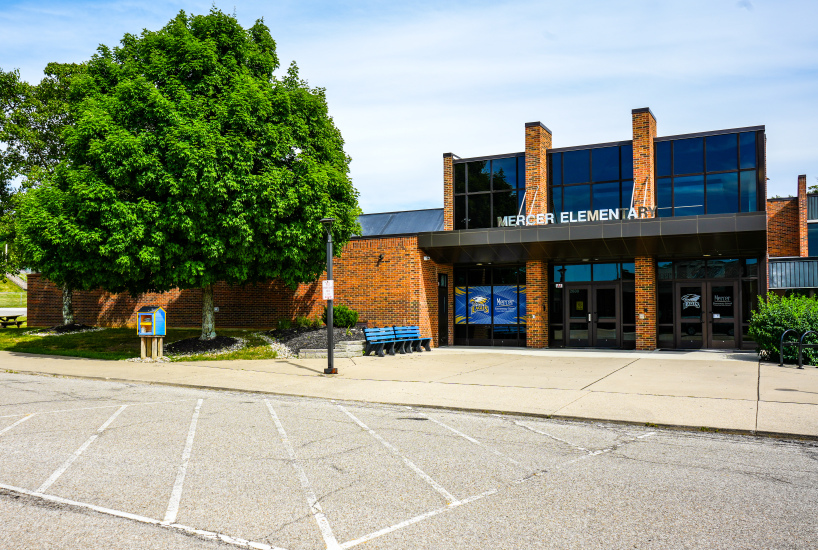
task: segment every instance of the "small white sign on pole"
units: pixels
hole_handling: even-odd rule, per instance
[[[334,300],[334,280],[325,280],[322,285],[323,295],[323,300]]]

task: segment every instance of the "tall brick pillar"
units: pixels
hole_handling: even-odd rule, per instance
[[[530,122],[525,124],[525,174],[526,196],[526,210],[528,214],[546,213],[548,197],[547,182],[547,150],[552,148],[552,132],[540,122]]]
[[[657,334],[657,314],[656,305],[657,301],[656,264],[653,257],[635,257],[635,291],[636,313],[636,350],[656,350]]]
[[[654,168],[654,139],[657,134],[656,120],[649,108],[641,108],[632,110],[633,146],[633,170],[634,182],[633,205],[635,209],[641,206],[652,208],[656,206],[656,200]]]
[[[526,301],[527,347],[538,348],[544,348],[549,346],[548,329],[548,262],[536,260],[526,262]]]
[[[444,230],[449,231],[454,230],[454,198],[453,179],[454,175],[453,168],[453,153],[443,153],[444,179]]]
[[[799,237],[799,255],[806,258],[809,254],[808,247],[807,220],[807,175],[798,175],[798,215]]]

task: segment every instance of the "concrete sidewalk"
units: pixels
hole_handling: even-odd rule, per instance
[[[327,359],[187,362],[158,364],[109,361],[0,352],[0,368],[9,371],[271,393],[337,399],[624,422],[818,438],[818,369],[809,366],[802,370],[758,361],[753,353],[699,351],[687,352],[642,352],[624,351],[443,348],[431,352],[383,358],[367,357],[335,360],[341,374],[334,376],[322,375]]]

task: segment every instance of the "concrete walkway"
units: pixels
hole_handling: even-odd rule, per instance
[[[341,374],[334,376],[322,375],[327,359],[193,362],[156,364],[96,360],[0,352],[0,368],[8,371],[259,392],[349,400],[625,422],[752,433],[804,436],[818,439],[818,369],[810,366],[802,370],[758,361],[754,353],[702,351],[684,352],[643,352],[623,351],[444,348],[422,353],[384,358],[368,357],[335,360]]]

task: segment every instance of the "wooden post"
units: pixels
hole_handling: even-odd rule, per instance
[[[146,357],[146,339],[147,338],[143,337],[139,340],[141,340],[140,348],[141,354],[141,358],[143,361]]]
[[[158,338],[156,337],[152,337],[151,340],[151,356],[154,361],[158,358]]]

